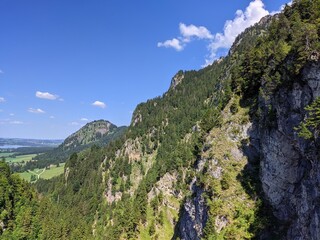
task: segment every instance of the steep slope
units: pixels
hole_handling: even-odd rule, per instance
[[[287,86],[280,87],[272,96],[270,100],[262,99],[259,103],[261,109],[262,109],[259,123],[259,133],[251,136],[260,141],[261,173],[261,179],[264,191],[270,203],[273,207],[274,213],[276,217],[288,226],[288,239],[320,239],[320,227],[319,220],[320,212],[318,200],[320,197],[319,190],[319,180],[320,173],[319,156],[319,140],[317,137],[312,140],[306,140],[298,136],[296,128],[306,116],[306,112],[305,107],[320,96],[320,65],[318,62],[310,63],[303,67],[301,74]],[[267,105],[272,106],[274,113],[270,125],[270,114]]]
[[[320,75],[319,54],[320,50],[319,35],[320,1],[295,1],[292,8],[286,8],[283,14],[278,15],[276,21],[270,26],[269,35],[261,44],[252,49],[252,53],[265,53],[260,58],[260,70],[254,74],[258,80],[259,94],[257,98],[257,105],[252,107],[257,113],[252,116],[254,120],[250,138],[260,159],[260,177],[265,195],[273,210],[274,215],[278,220],[287,239],[319,239],[320,235],[318,199],[319,199],[319,140],[317,132],[319,122],[309,128],[310,139],[303,138],[299,131],[299,125],[309,116],[306,107],[316,101],[320,95]],[[270,43],[278,49],[270,50]]]
[[[110,155],[105,161],[106,202],[111,206],[102,211],[113,212],[106,220],[97,221],[102,226],[108,226],[100,233],[114,238],[169,239],[173,236],[184,239],[217,238],[238,239],[259,237],[268,239],[279,237],[290,239],[318,239],[319,234],[317,201],[318,197],[318,170],[317,133],[312,141],[299,138],[296,128],[307,115],[304,107],[316,100],[318,95],[319,43],[319,26],[320,2],[301,0],[286,8],[283,13],[263,19],[260,23],[239,36],[228,57],[198,72],[180,72],[174,77],[169,91],[161,97],[138,106],[134,114],[132,124],[124,142],[115,155]],[[240,105],[249,109],[245,121],[237,123],[238,127],[228,128],[228,124],[234,124],[229,118],[228,114],[222,114],[227,108],[229,100],[235,101],[232,92],[240,97]],[[211,161],[207,161],[206,152],[211,152]],[[230,106],[230,112],[235,111],[237,104]],[[124,170],[117,167],[123,162]],[[278,220],[278,225],[269,224]]]
[[[169,91],[161,97],[149,101],[138,106],[134,113],[131,125],[124,141],[117,152],[108,156],[105,160],[105,194],[107,205],[101,212],[112,212],[106,220],[102,219],[97,219],[97,226],[101,226],[100,232],[97,230],[97,236],[107,236],[111,239],[128,239],[132,238],[145,239],[170,239],[175,236],[184,239],[198,239],[202,236],[209,238],[216,234],[216,230],[204,230],[208,220],[214,228],[214,221],[209,213],[211,209],[208,203],[218,197],[213,194],[214,184],[220,183],[220,177],[215,181],[210,181],[204,189],[204,166],[200,167],[202,158],[206,158],[204,149],[211,148],[212,142],[206,140],[212,128],[220,128],[229,121],[220,118],[221,112],[227,105],[230,100],[234,98],[230,87],[232,67],[240,65],[232,55],[200,71],[180,72],[173,78]],[[226,197],[235,201],[234,208],[230,213],[236,215],[238,211],[249,212],[248,217],[244,214],[238,217],[238,224],[226,224],[233,219],[219,214],[218,216],[227,221],[224,225],[229,225],[229,233],[245,237],[253,237],[265,226],[251,227],[257,225],[255,215],[261,209],[250,198],[245,189],[237,179],[237,175],[241,172],[246,162],[244,158],[232,175],[232,183],[237,183],[235,188],[239,193],[239,197],[232,198]],[[254,44],[268,22],[268,20],[248,31],[250,35],[250,41],[245,38],[249,35],[244,35],[242,42],[246,44],[242,51],[237,51],[236,54],[241,54]],[[229,148],[225,148],[225,155],[229,154]],[[238,139],[236,146],[241,145]],[[240,203],[246,199],[247,203]],[[257,193],[254,198],[259,198]],[[224,185],[222,192],[226,190]]]
[[[105,145],[112,140],[117,138],[122,135],[126,128],[127,127],[118,127],[108,121],[104,120],[99,120],[88,123],[76,132],[71,135],[65,139],[63,143],[53,150],[41,155],[36,156],[35,159],[36,161],[27,163],[24,169],[41,168],[45,167],[51,164],[55,164],[65,162],[72,153],[81,151],[88,148],[93,145],[101,146]]]
[[[43,196],[39,197],[36,192],[29,183],[19,178],[19,176],[11,173],[9,167],[4,161],[0,161],[0,239],[31,239],[29,240],[41,239],[45,240],[50,239],[81,239],[86,240],[91,239],[92,234],[90,224],[78,213],[83,210],[72,208],[72,204],[66,207],[60,203],[56,204],[50,199]],[[92,202],[88,201],[88,205]]]
[[[179,71],[173,79],[170,89],[162,96],[138,105],[133,115],[131,124],[125,135],[103,148],[93,147],[78,154],[73,154],[67,162],[64,176],[48,181],[38,181],[37,189],[48,196],[60,213],[70,211],[76,219],[64,218],[62,228],[46,226],[46,232],[58,237],[62,232],[65,239],[183,239],[187,240],[208,239],[319,239],[319,138],[320,120],[313,125],[307,124],[312,116],[306,106],[315,104],[318,113],[319,82],[319,66],[320,1],[296,0],[291,7],[286,7],[283,13],[262,19],[260,23],[248,29],[238,37],[228,56],[199,71]]]
[[[38,210],[38,205],[35,191],[33,191],[27,183],[22,180],[17,176],[11,174],[9,166],[3,161],[0,161],[0,233],[1,239],[28,239],[34,238],[38,235],[39,231],[37,221],[39,219],[35,216]]]

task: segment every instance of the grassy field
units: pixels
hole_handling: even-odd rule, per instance
[[[32,158],[36,156],[38,154],[31,154],[27,155],[22,155],[14,157],[6,157],[6,162],[11,163],[17,163],[26,162],[32,160]]]
[[[20,177],[28,181],[31,181],[31,175],[35,175],[37,180],[39,178],[45,179],[49,179],[53,177],[57,176],[63,173],[64,171],[64,163],[61,163],[59,167],[53,166],[50,167],[50,169],[34,169],[33,171],[29,170],[21,173],[18,173]],[[5,158],[6,162],[11,163],[21,163],[31,161],[37,154],[20,155],[15,157],[11,156],[16,153],[12,152],[5,152],[7,153],[0,152],[0,160],[3,156]]]
[[[21,173],[19,173],[20,177],[28,181],[31,181],[31,176],[36,174],[37,178],[47,179],[63,174],[64,170],[64,163],[59,166],[60,167],[53,166],[49,169],[34,169],[32,172],[31,170]]]
[[[57,166],[51,168],[50,170],[47,170],[42,174],[39,176],[44,179],[49,179],[53,177],[57,176],[63,173],[64,171],[64,162],[62,165],[61,163],[59,167],[55,167]]]
[[[16,153],[14,152],[0,152],[0,158],[5,157],[6,158]]]

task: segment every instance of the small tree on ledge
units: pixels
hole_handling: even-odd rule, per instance
[[[310,139],[314,137],[315,140],[319,135],[320,131],[320,97],[319,97],[315,100],[308,106],[304,109],[307,111],[307,117],[302,123],[301,121],[300,125],[295,129],[298,130],[298,136],[303,138],[306,139]]]

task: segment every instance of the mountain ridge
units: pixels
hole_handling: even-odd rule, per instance
[[[68,158],[64,175],[49,181],[37,181],[36,188],[49,203],[39,218],[41,232],[40,239],[139,239],[143,240],[164,239],[180,239],[189,240],[214,239],[319,239],[319,221],[320,211],[317,203],[319,199],[319,132],[320,120],[311,128],[305,121],[310,115],[309,111],[320,95],[319,58],[312,57],[320,52],[319,35],[320,1],[294,0],[292,6],[286,6],[283,12],[246,30],[238,39],[228,56],[199,71],[183,71],[178,73],[184,80],[174,80],[168,91],[161,96],[138,105],[134,112],[131,125],[122,136],[103,147],[95,146]],[[298,126],[304,126],[310,132],[307,139],[300,136]],[[1,220],[7,227],[7,218]],[[317,113],[320,107],[316,105]]]

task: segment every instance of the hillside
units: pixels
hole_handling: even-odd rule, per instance
[[[108,143],[112,139],[117,137],[121,135],[125,128],[126,127],[118,127],[108,121],[104,120],[98,120],[86,124],[86,125],[65,139],[64,142],[57,148],[67,152],[78,152],[90,146],[96,144],[94,145],[102,146]]]
[[[56,148],[44,154],[39,155],[34,158],[36,161],[32,162],[28,162],[24,168],[27,169],[42,168],[47,166],[51,164],[55,164],[65,162],[69,157],[72,153],[81,151],[88,148],[93,145],[101,146],[105,145],[112,140],[117,138],[122,135],[126,128],[127,127],[118,127],[108,121],[104,120],[99,120],[88,123],[76,132],[72,134],[68,137]]]
[[[29,234],[29,239],[180,239],[188,240],[217,239],[320,239],[319,208],[320,187],[319,139],[320,55],[320,1],[294,0],[292,6],[287,6],[282,13],[263,18],[260,22],[239,35],[227,56],[198,71],[179,71],[173,78],[169,90],[161,96],[138,105],[134,112],[130,126],[122,136],[102,147],[94,145],[82,152],[72,154],[66,163],[64,175],[48,181],[40,180],[35,186],[46,204],[48,210],[42,208],[43,221],[36,226],[40,229],[38,236]],[[73,137],[71,143],[79,144],[78,137]]]

